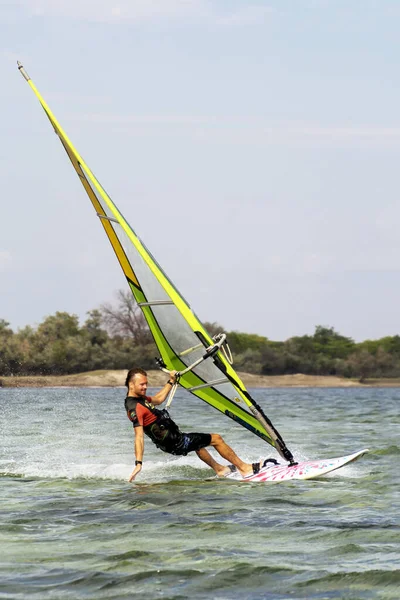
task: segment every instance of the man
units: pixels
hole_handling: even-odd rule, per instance
[[[164,452],[176,455],[185,455],[190,452],[195,451],[199,458],[214,470],[218,476],[223,477],[237,470],[244,477],[257,473],[263,465],[259,463],[250,464],[243,462],[225,442],[219,434],[189,433],[182,433],[166,411],[160,410],[154,407],[165,402],[172,385],[176,382],[176,371],[170,371],[170,378],[164,386],[158,393],[151,397],[146,396],[148,381],[146,372],[139,368],[133,368],[128,372],[125,384],[128,389],[128,394],[125,400],[125,406],[128,417],[133,424],[135,435],[135,467],[128,481],[133,481],[142,469],[144,449],[144,433]],[[205,447],[212,446],[225,459],[231,464],[224,466],[215,461]]]

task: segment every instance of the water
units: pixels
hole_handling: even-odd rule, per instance
[[[144,469],[134,485],[126,481],[133,467],[133,430],[123,411],[123,389],[0,389],[1,474],[0,599],[75,600],[130,599],[226,599],[400,600],[399,389],[298,389],[252,390],[259,403],[263,406],[297,458],[320,458],[344,455],[368,446],[372,451],[361,460],[319,480],[278,484],[246,483],[209,479],[213,473],[194,456],[172,457],[164,454],[146,441]],[[252,461],[275,453],[264,443],[195,398],[182,393],[174,399],[171,412],[183,429],[220,432],[244,460]]]

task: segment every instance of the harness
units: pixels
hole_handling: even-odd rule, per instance
[[[181,433],[177,425],[171,418],[167,410],[161,410],[156,408],[146,397],[134,398],[128,396],[125,401],[125,406],[128,417],[134,425],[139,422],[136,413],[136,405],[140,404],[150,411],[156,417],[155,421],[148,425],[144,426],[144,432],[153,442],[160,449],[171,451],[179,439]]]

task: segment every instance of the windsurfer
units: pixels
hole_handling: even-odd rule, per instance
[[[155,407],[162,404],[166,399],[172,386],[176,379],[176,371],[171,371],[169,380],[160,391],[151,397],[146,396],[148,382],[146,370],[134,368],[128,372],[125,384],[128,389],[128,394],[125,400],[125,406],[128,417],[133,424],[135,435],[135,467],[130,476],[129,481],[133,481],[140,472],[142,468],[144,449],[144,433],[164,452],[176,455],[185,455],[190,452],[195,451],[199,458],[214,470],[218,476],[223,477],[237,470],[244,477],[257,473],[263,465],[259,463],[248,464],[241,460],[219,434],[211,433],[182,433],[178,427],[165,410],[160,410]],[[207,445],[215,448],[219,455],[230,463],[228,466],[218,463],[206,449]]]

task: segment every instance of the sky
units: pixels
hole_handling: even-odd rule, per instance
[[[83,188],[30,87],[17,71],[16,61],[20,60],[85,161],[201,320],[220,323],[225,329],[259,334],[276,341],[313,333],[317,325],[327,326],[358,341],[400,334],[400,211],[398,165],[400,146],[400,47],[398,43],[400,1],[394,0],[78,0],[0,0],[0,316],[15,329],[37,325],[47,316],[62,310],[79,316],[82,325],[89,310],[116,301],[116,290],[127,289],[125,279]]]

